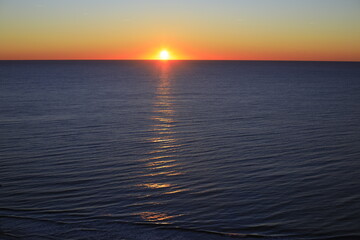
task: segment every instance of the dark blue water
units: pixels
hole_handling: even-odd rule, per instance
[[[15,61],[11,62],[1,61],[0,69],[0,239],[224,239],[261,237],[265,239],[320,239],[360,237],[360,63],[201,61]]]

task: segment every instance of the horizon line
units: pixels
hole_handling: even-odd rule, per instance
[[[360,62],[360,60],[264,60],[255,60],[233,59],[170,59],[166,60],[156,59],[0,59],[0,61],[159,61],[163,62],[176,61],[233,61],[254,62],[351,62],[356,63]]]

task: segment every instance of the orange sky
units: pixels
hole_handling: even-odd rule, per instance
[[[338,61],[360,61],[360,2],[356,0],[305,0],[301,1],[289,0],[221,0],[192,0],[174,1],[156,0],[152,1],[138,0],[127,1],[123,0],[61,1],[29,0],[0,0],[0,59],[6,60],[27,59],[151,59],[158,58],[161,49],[167,48],[173,59],[193,59],[260,60],[315,60]]]

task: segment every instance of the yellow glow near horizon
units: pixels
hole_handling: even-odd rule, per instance
[[[162,50],[159,55],[161,60],[169,60],[170,59],[170,55],[168,51],[166,50]]]
[[[186,0],[180,1],[142,0],[138,1],[124,0],[120,1],[108,0],[48,1],[38,0],[26,1],[0,0],[0,60],[117,60],[163,60],[163,62],[175,60],[281,60],[318,61],[360,61],[360,19],[360,0],[341,1],[337,0],[295,1],[274,0],[244,1],[196,1]]]

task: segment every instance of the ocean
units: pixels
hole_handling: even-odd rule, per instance
[[[0,239],[120,239],[124,240],[201,239],[360,239],[360,63],[342,62],[192,61],[0,61]]]

